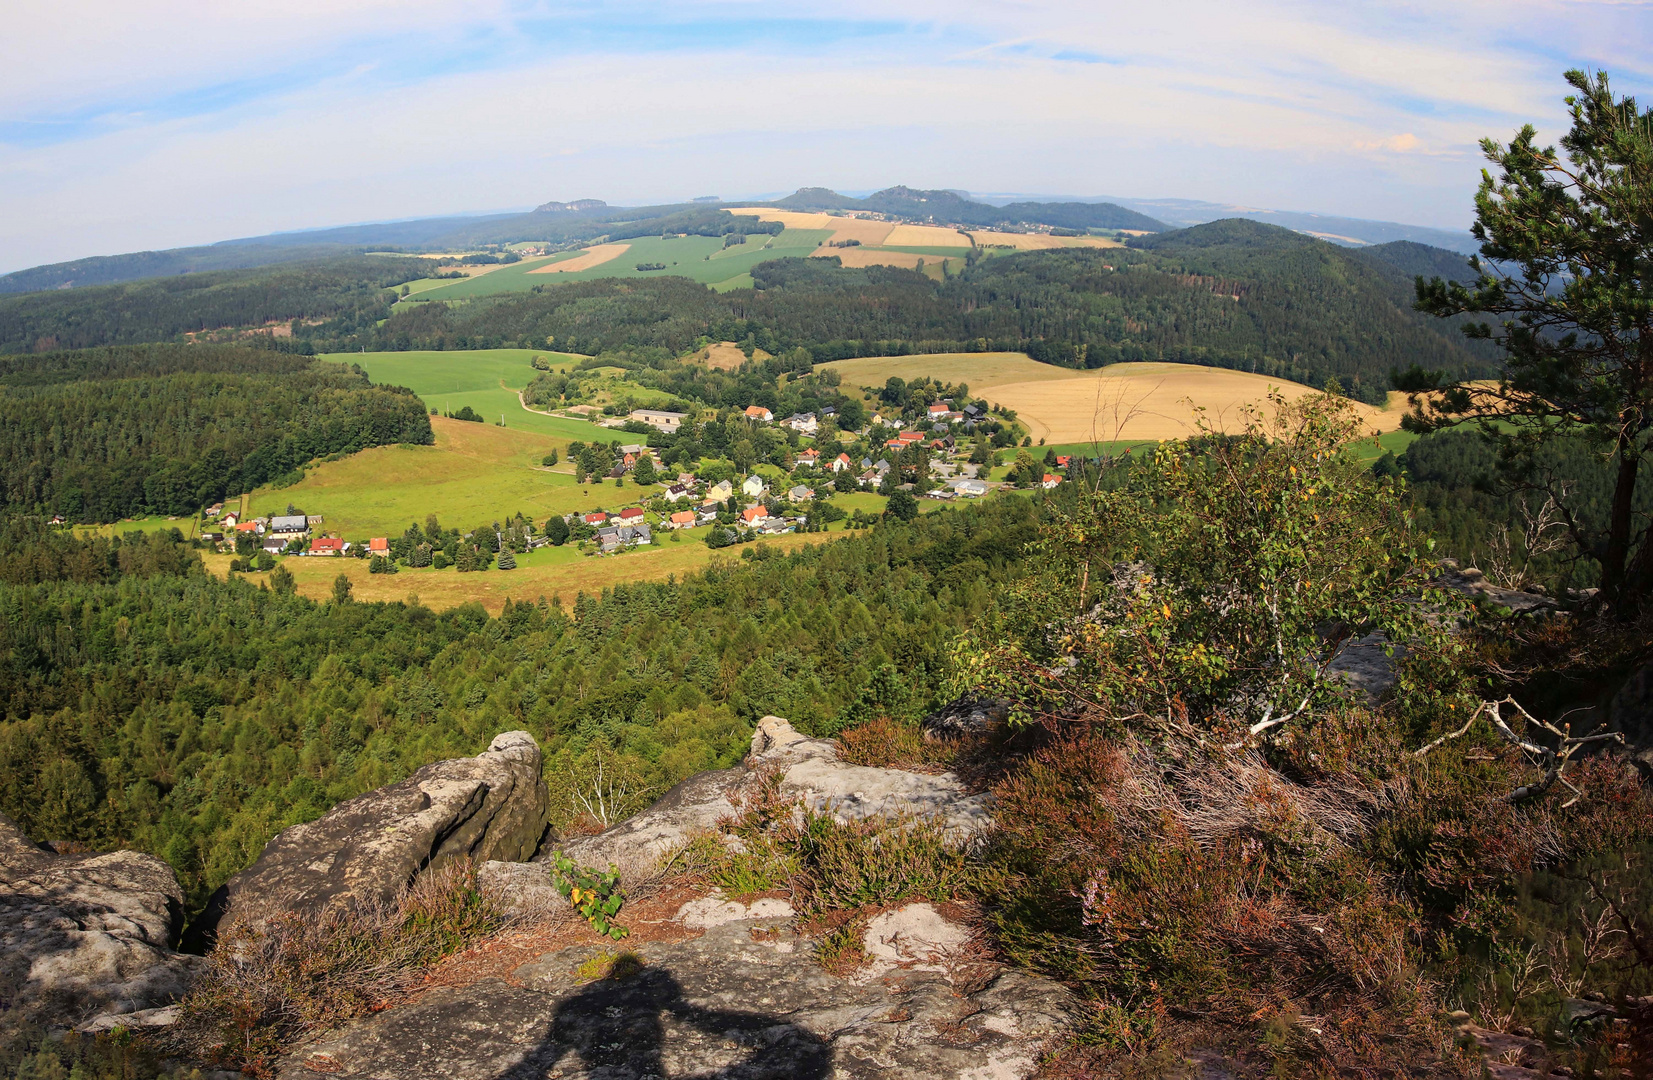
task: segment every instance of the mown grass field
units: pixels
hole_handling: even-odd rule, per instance
[[[1164,363],[1118,364],[1095,370],[1073,370],[1040,363],[1020,353],[982,353],[863,358],[832,363],[846,384],[878,389],[893,375],[909,381],[921,375],[969,385],[971,394],[1014,410],[1035,441],[1063,444],[1187,438],[1196,432],[1196,416],[1201,414],[1209,425],[1232,430],[1243,422],[1242,407],[1265,402],[1272,388],[1292,399],[1319,391],[1304,385],[1228,369]],[[1388,409],[1356,405],[1362,423],[1377,431],[1395,431],[1405,410],[1393,394]]]
[[[582,357],[545,350],[498,349],[467,351],[423,351],[323,354],[322,359],[359,364],[374,382],[409,387],[429,406],[447,414],[469,405],[491,425],[503,416],[507,428],[533,432],[560,440],[560,446],[571,440],[588,441],[604,432],[588,422],[552,416],[524,409],[517,392],[528,384],[537,373],[530,363],[534,356],[545,356],[555,369],[565,370]]]
[[[367,559],[298,557],[282,559],[302,595],[319,600],[331,598],[334,579],[342,572],[352,581],[354,599],[369,601],[395,601],[417,596],[419,602],[438,611],[469,603],[479,603],[497,615],[508,597],[512,602],[559,599],[569,607],[581,592],[595,595],[617,584],[681,577],[705,569],[715,560],[734,561],[753,544],[714,550],[704,544],[705,529],[685,530],[675,544],[665,535],[657,545],[601,557],[583,555],[572,545],[542,548],[518,557],[516,571],[491,570],[460,574],[456,569],[403,568],[395,575],[371,575]],[[782,535],[759,542],[781,552],[844,537],[841,528],[826,533]],[[202,553],[208,570],[221,577],[227,574],[231,556]],[[267,574],[248,574],[250,582],[265,579]]]

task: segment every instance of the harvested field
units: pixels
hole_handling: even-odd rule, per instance
[[[1102,237],[1061,237],[1044,234],[1008,233],[992,231],[975,231],[970,234],[977,245],[1010,247],[1019,250],[1039,250],[1081,247],[1123,247],[1118,241]]]
[[[1020,353],[983,353],[855,359],[832,364],[847,384],[880,388],[891,375],[910,380],[921,375],[968,383],[971,394],[1014,410],[1034,439],[1063,444],[1099,441],[1181,439],[1195,433],[1195,409],[1202,409],[1210,425],[1232,429],[1242,423],[1241,406],[1265,401],[1270,388],[1278,388],[1289,400],[1318,391],[1303,385],[1227,369],[1165,363],[1118,364],[1094,371],[1080,371],[1041,364]],[[1357,405],[1362,421],[1375,431],[1397,430],[1405,408],[1392,397],[1388,409]]]
[[[557,262],[530,270],[531,274],[543,274],[576,272],[589,269],[610,261],[625,253],[631,246],[627,243],[613,243],[599,245],[585,249],[583,254],[573,259]]]
[[[819,249],[814,253],[815,257],[838,256],[842,266],[849,268],[873,266],[890,266],[914,269],[921,260],[928,267],[938,267],[946,260],[947,256],[931,255],[863,247],[842,249]],[[963,263],[963,258],[954,258],[955,263]]]
[[[955,229],[937,226],[901,224],[894,227],[883,243],[889,247],[943,247],[968,248],[972,244],[966,235]]]

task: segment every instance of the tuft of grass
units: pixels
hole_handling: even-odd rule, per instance
[[[241,920],[223,930],[199,980],[182,1002],[179,1021],[160,1036],[164,1049],[217,1067],[236,1069],[251,1077],[273,1076],[280,1054],[306,1034],[367,1013],[405,992],[431,964],[494,932],[505,922],[496,902],[478,889],[473,867],[455,864],[424,875],[395,904],[345,909],[322,917],[287,913],[257,925]]]
[[[632,950],[623,950],[617,954],[605,951],[588,958],[573,969],[572,974],[584,983],[608,979],[620,981],[634,977],[646,967],[646,959]]]

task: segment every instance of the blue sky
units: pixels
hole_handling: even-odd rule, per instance
[[[561,3],[530,0],[53,1],[9,13],[0,62],[0,272],[48,261],[362,221],[532,206],[545,200],[596,197],[617,203],[779,192],[810,184],[862,191],[891,184],[1085,196],[1182,197],[1462,228],[1480,165],[1476,141],[1532,121],[1553,138],[1563,123],[1561,70],[1573,66],[1606,68],[1625,92],[1653,92],[1653,2],[1260,3],[977,0],[814,3]]]

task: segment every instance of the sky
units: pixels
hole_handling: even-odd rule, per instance
[[[46,262],[357,222],[512,209],[590,196],[620,205],[787,192],[804,185],[863,191],[893,185],[1075,196],[1176,197],[1457,228],[1468,226],[1483,136],[1506,137],[1529,121],[1552,141],[1565,127],[1563,70],[1606,69],[1621,92],[1653,96],[1653,0],[1432,0],[1428,2],[1237,0],[898,0],[675,2],[509,0],[56,0],[10,11],[0,55],[0,273]]]

